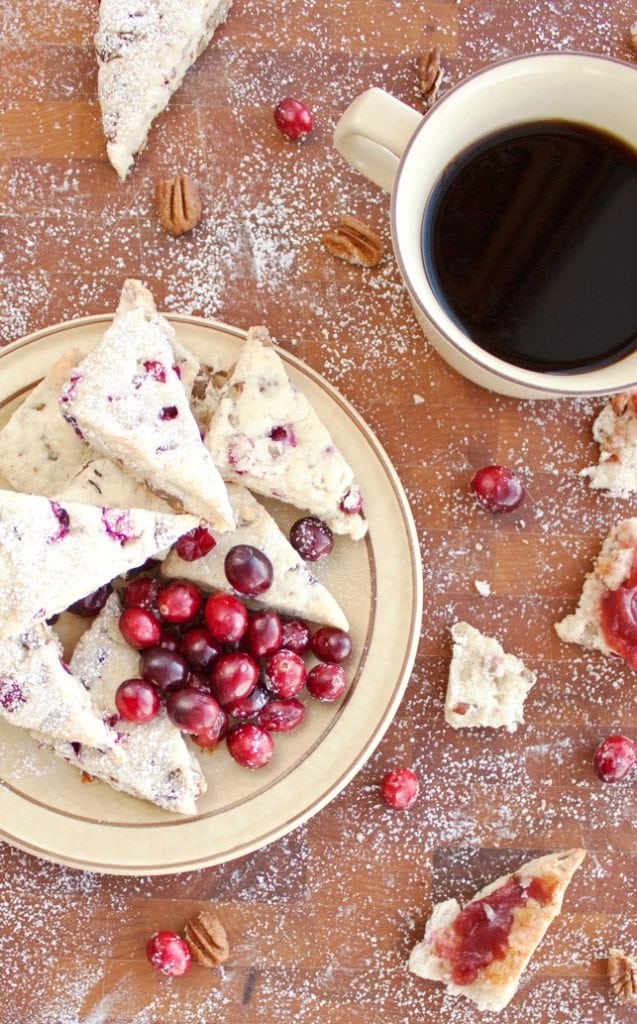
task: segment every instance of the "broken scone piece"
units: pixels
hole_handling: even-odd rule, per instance
[[[525,699],[536,680],[536,674],[526,668],[522,661],[514,655],[507,654],[495,639],[485,636],[464,621],[452,625],[453,651],[449,674],[445,705],[445,719],[450,726],[457,728],[483,726],[495,728],[504,727],[512,733],[524,721],[523,708]]]
[[[584,849],[574,849],[561,853],[548,855],[529,861],[512,874],[502,876],[484,888],[462,908],[454,898],[435,905],[426,926],[424,939],[413,948],[409,960],[409,969],[420,977],[443,982],[451,995],[465,995],[482,1010],[499,1011],[506,1007],[515,994],[524,970],[551,923],[560,912],[565,891],[585,856]]]
[[[588,478],[593,489],[606,489],[614,495],[627,497],[637,491],[637,389],[614,395],[595,419],[592,430],[593,436],[600,447],[599,464],[585,469],[580,474]]]

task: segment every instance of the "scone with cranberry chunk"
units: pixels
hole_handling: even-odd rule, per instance
[[[582,471],[581,475],[588,477],[592,488],[597,489],[605,489],[618,496],[628,496],[637,491],[637,389],[615,395],[607,403],[597,417],[593,425],[593,437],[600,447],[599,463],[595,466],[589,467]]]

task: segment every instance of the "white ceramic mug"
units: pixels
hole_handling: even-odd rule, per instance
[[[386,191],[391,192],[391,227],[395,254],[418,319],[430,342],[450,365],[467,378],[484,387],[508,395],[525,398],[547,398],[611,393],[637,385],[637,350],[610,365],[568,374],[545,373],[521,368],[495,356],[475,344],[449,316],[434,294],[423,267],[421,240],[423,217],[436,183],[447,164],[477,140],[518,123],[560,119],[599,127],[637,147],[637,68],[609,58],[575,53],[549,53],[509,59],[477,72],[439,98],[425,117],[380,89],[371,89],[357,97],[343,114],[334,133],[334,145],[346,160]]]

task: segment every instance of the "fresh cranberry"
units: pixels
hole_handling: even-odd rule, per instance
[[[229,752],[235,761],[242,766],[254,769],[262,767],[270,761],[273,753],[273,742],[269,733],[259,726],[246,723],[235,725],[228,733],[226,741]]]
[[[314,666],[308,674],[306,684],[309,693],[318,701],[329,702],[334,701],[341,697],[347,688],[347,678],[344,671],[339,664],[324,663]]]
[[[388,771],[381,782],[381,796],[387,806],[397,810],[405,809],[411,806],[417,798],[419,790],[419,783],[417,777],[411,769],[401,768]]]
[[[595,772],[600,780],[607,783],[614,783],[622,781],[629,773],[637,760],[637,749],[633,741],[623,735],[612,735],[603,740],[599,745],[595,753],[593,763]]]
[[[223,655],[216,663],[213,668],[211,678],[211,688],[220,705],[225,706],[232,701],[239,700],[249,695],[256,686],[258,681],[259,673],[258,667],[252,658],[244,652],[238,651]]]
[[[176,652],[180,651],[182,641],[179,635],[174,631],[167,629],[162,629],[159,640],[156,646],[171,651]]]
[[[270,732],[287,732],[295,728],[303,721],[306,711],[304,704],[295,697],[287,700],[271,699],[259,713],[256,719],[256,723]]]
[[[216,546],[216,542],[213,536],[209,530],[203,526],[199,526],[184,535],[177,541],[176,550],[179,557],[183,560],[191,562],[199,559],[207,555]]]
[[[525,496],[525,488],[517,476],[508,468],[497,465],[491,465],[478,470],[471,481],[471,488],[478,501],[482,506],[490,511],[499,513],[513,511],[521,504]]]
[[[201,607],[203,601],[201,592],[194,584],[188,581],[175,581],[162,588],[159,592],[157,599],[157,605],[159,613],[165,621],[177,624],[188,622],[195,618]]]
[[[217,720],[219,709],[218,703],[212,696],[192,687],[187,687],[169,693],[166,702],[166,709],[169,719],[181,730],[188,733],[197,735],[213,728]]]
[[[248,719],[254,717],[263,709],[270,699],[269,692],[262,687],[257,686],[245,697],[235,700],[230,701],[225,705],[224,710],[233,717],[239,719]]]
[[[129,582],[123,592],[123,603],[126,608],[134,607],[143,608],[149,611],[157,612],[157,598],[161,588],[161,583],[156,579],[151,577],[141,576]]]
[[[345,660],[351,652],[352,646],[350,635],[341,629],[325,626],[316,631],[312,637],[310,645],[313,654],[321,661],[339,663]]]
[[[347,490],[340,503],[340,509],[344,514],[351,515],[357,515],[362,512],[363,504],[362,494],[357,486],[354,485]]]
[[[222,647],[220,642],[215,640],[209,630],[204,627],[194,627],[184,634],[180,649],[180,653],[186,658],[193,670],[204,673],[209,672],[222,653]]]
[[[150,683],[142,679],[134,678],[122,682],[118,687],[115,694],[115,705],[122,718],[128,721],[139,723],[147,722],[155,718],[159,711],[161,702],[156,688]]]
[[[303,102],[291,97],[286,97],[277,104],[274,111],[274,118],[277,128],[290,139],[295,140],[312,132],[314,121],[313,115],[309,109]]]
[[[267,659],[265,666],[265,682],[268,689],[278,697],[285,699],[295,697],[302,690],[306,680],[306,667],[301,657],[288,650],[282,649]]]
[[[173,977],[183,976],[191,966],[191,955],[187,943],[172,931],[159,931],[153,935],[147,943],[146,952],[147,957],[152,966],[165,975]]]
[[[112,591],[112,587],[109,582],[89,595],[71,605],[69,610],[78,616],[88,618],[96,616],[102,609],[106,603]]]
[[[188,664],[183,656],[176,652],[160,647],[155,647],[142,653],[140,661],[140,670],[144,679],[155,684],[161,692],[167,692],[181,688],[185,685],[189,672]]]
[[[301,655],[309,650],[311,637],[309,628],[305,622],[301,620],[296,619],[282,622],[282,630],[281,647],[291,651],[297,655]]]
[[[244,642],[247,650],[254,658],[261,658],[273,654],[281,647],[282,633],[282,626],[280,618],[277,613],[271,610],[264,610],[254,613],[249,619],[248,626]]]
[[[229,717],[227,713],[223,708],[219,708],[219,712],[217,720],[211,728],[200,733],[191,736],[191,739],[200,747],[206,749],[212,749],[226,736],[229,726]]]
[[[204,617],[209,630],[214,639],[222,643],[232,643],[240,641],[245,634],[248,624],[248,613],[244,605],[234,595],[216,594],[207,599],[204,610]]]
[[[254,596],[261,594],[271,586],[273,577],[273,567],[267,556],[251,545],[236,545],[229,550],[225,558],[224,565],[226,577],[233,588],[240,593],[245,595]]]
[[[333,548],[333,538],[332,531],[323,521],[316,517],[308,516],[295,521],[290,531],[290,543],[301,556],[307,561],[314,562],[329,555]]]
[[[120,632],[127,643],[136,648],[142,650],[153,647],[158,643],[161,633],[161,626],[155,617],[147,609],[137,608],[127,608],[122,612],[119,622]]]

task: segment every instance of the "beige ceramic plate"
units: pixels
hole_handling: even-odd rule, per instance
[[[18,847],[48,859],[81,868],[121,874],[160,874],[204,867],[235,858],[275,840],[315,814],[344,787],[373,751],[396,713],[415,657],[421,617],[421,567],[416,533],[406,497],[386,454],[362,419],[325,380],[293,356],[282,353],[291,377],[309,398],[354,469],[363,491],[370,530],[365,542],[337,538],[333,555],[316,570],[344,607],[350,621],[354,650],[347,667],[353,684],[341,703],[324,706],[308,698],[309,714],[296,732],[275,737],[275,754],[268,767],[252,773],[233,764],[224,746],[200,758],[210,787],[199,803],[199,814],[191,818],[175,816],[95,782],[83,786],[78,771],[41,750],[24,731],[0,722],[0,836]],[[100,316],[78,320],[34,334],[0,352],[0,426],[63,350],[72,345],[88,350],[99,338],[111,318]],[[236,358],[244,333],[225,325],[187,317],[171,316],[179,340],[201,359],[227,368]],[[271,506],[282,528],[299,516],[288,506]]]

